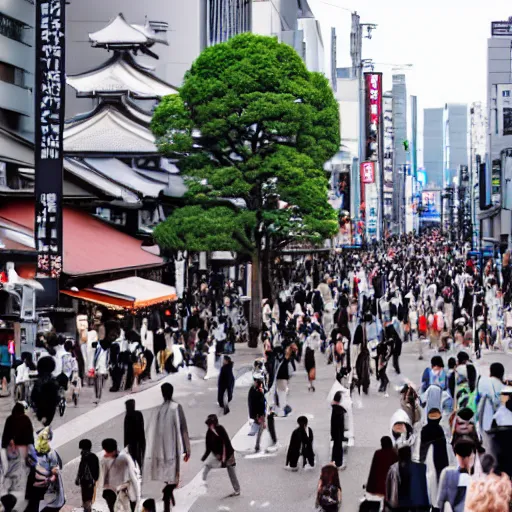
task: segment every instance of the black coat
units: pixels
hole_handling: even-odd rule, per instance
[[[144,419],[143,415],[140,411],[134,410],[126,413],[124,421],[124,446],[127,447],[131,457],[139,464],[139,468],[143,464],[146,448],[146,443],[144,423]]]
[[[293,431],[291,436],[285,464],[295,467],[301,454],[309,460],[314,460],[313,441],[313,434],[312,429],[308,427],[307,431],[303,428],[299,427]]]
[[[201,460],[205,461],[208,456],[212,453],[221,461],[225,451],[225,461],[227,461],[235,454],[229,436],[223,426],[217,425],[215,429],[217,433],[216,435],[210,428],[207,432],[205,441],[206,449]]]
[[[252,385],[248,394],[248,399],[249,417],[255,421],[259,416],[265,416],[265,398],[263,392],[259,391]]]
[[[3,432],[1,447],[6,449],[12,440],[16,446],[26,446],[34,444],[34,440],[33,427],[30,418],[24,413],[23,406],[21,406],[22,411],[16,411],[20,407],[15,406],[10,416],[6,420]]]
[[[225,391],[227,391],[228,397],[228,401],[232,400],[233,393],[235,382],[235,378],[233,372],[233,363],[229,362],[231,363],[225,364],[221,367],[218,379],[218,403],[223,405],[223,398]]]
[[[420,457],[420,462],[425,463],[429,448],[433,445],[433,458],[438,480],[439,480],[442,470],[449,465],[446,439],[444,431],[440,424],[440,419],[436,420],[428,419],[428,423],[423,428],[421,432]]]
[[[347,440],[345,436],[345,418],[346,410],[340,405],[334,404],[332,405],[331,422],[331,437],[334,443],[337,444]]]

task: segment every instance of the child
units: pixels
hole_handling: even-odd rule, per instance
[[[91,452],[92,444],[90,440],[86,439],[82,439],[79,443],[79,448],[81,451],[81,458],[75,484],[80,487],[82,498],[83,508],[84,512],[91,512],[95,496],[96,484],[99,478],[99,461],[97,456]]]
[[[305,469],[307,463],[312,469],[315,464],[315,457],[313,449],[313,434],[312,429],[308,427],[308,419],[304,415],[297,418],[298,427],[292,433],[287,454],[286,463],[286,469],[296,472],[298,469],[297,465],[301,454],[303,458],[303,466]]]

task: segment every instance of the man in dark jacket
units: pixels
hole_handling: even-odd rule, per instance
[[[392,465],[398,461],[398,456],[396,451],[393,447],[391,437],[385,436],[381,438],[381,449],[376,451],[374,454],[366,487],[366,491],[369,493],[381,496],[385,496],[386,488],[386,480],[389,469]]]
[[[343,462],[343,442],[348,440],[345,436],[345,418],[346,410],[341,406],[342,396],[341,391],[337,391],[334,396],[332,404],[331,423],[331,438],[333,442],[331,461],[336,465],[337,468],[344,470],[346,467]]]
[[[81,451],[81,457],[75,484],[81,488],[83,508],[84,512],[91,512],[92,508],[92,501],[94,496],[96,484],[99,478],[100,472],[99,461],[97,456],[91,452],[92,444],[89,439],[82,439],[79,443],[79,448]]]
[[[220,370],[218,381],[218,404],[224,410],[224,414],[228,414],[230,412],[229,403],[232,399],[235,382],[235,378],[233,372],[233,363],[231,359],[228,355],[225,355],[223,359],[223,364]]]
[[[308,463],[311,468],[313,468],[315,464],[315,457],[313,447],[313,434],[312,429],[308,427],[308,420],[306,416],[301,416],[297,419],[298,427],[292,433],[287,454],[286,463],[286,469],[293,471],[297,471],[298,469],[297,465],[301,454],[303,457],[303,468]]]
[[[59,386],[55,378],[53,378],[52,373],[55,369],[55,362],[53,358],[49,356],[45,356],[40,359],[37,364],[38,378],[31,393],[31,401],[35,410],[38,420],[45,426],[50,425],[54,418],[59,400]]]
[[[211,469],[220,468],[226,468],[234,490],[231,496],[240,496],[240,488],[235,469],[236,464],[235,460],[234,451],[229,436],[224,428],[219,423],[216,414],[210,414],[207,418],[205,423],[208,427],[206,435],[206,450],[201,460],[205,463],[203,474],[203,484],[206,488],[206,479]]]
[[[126,413],[124,421],[124,444],[132,458],[138,465],[141,472],[146,450],[146,443],[144,423],[144,418],[142,413],[135,408],[135,400],[130,399],[125,402],[126,409]]]
[[[429,411],[427,423],[422,429],[421,433],[420,456],[420,463],[426,463],[429,448],[432,447],[433,451],[433,458],[438,483],[442,471],[449,463],[446,438],[443,428],[440,424],[442,415],[439,409],[434,408]]]
[[[19,402],[17,402],[12,409],[12,414],[6,419],[1,442],[1,448],[5,449],[12,443],[16,446],[28,446],[34,444],[34,430],[30,418],[25,413],[24,406]]]

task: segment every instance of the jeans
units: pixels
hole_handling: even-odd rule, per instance
[[[105,375],[96,373],[95,378],[94,384],[95,388],[95,396],[98,401],[101,399],[103,386],[104,382],[104,376]]]
[[[389,384],[389,378],[388,378],[386,373],[387,367],[387,365],[385,366],[379,370],[378,374],[380,382],[380,386],[379,391],[385,392],[386,391]]]
[[[203,472],[203,481],[206,481],[208,475],[211,469],[217,469],[222,467],[222,463],[217,458],[214,454],[210,454],[206,460]],[[226,466],[231,483],[235,492],[240,492],[240,486],[237,477],[234,463]]]
[[[288,380],[284,379],[278,379],[276,385],[279,404],[279,409],[284,413],[285,408],[288,404],[287,400],[288,394]]]
[[[275,428],[275,415],[272,413],[267,416],[267,422],[266,427],[262,417],[262,419],[258,426],[255,450],[259,452],[260,448],[261,438],[264,431],[267,427],[273,443],[275,445],[277,442],[277,438]]]

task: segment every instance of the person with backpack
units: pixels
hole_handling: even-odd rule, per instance
[[[322,467],[320,479],[318,483],[316,506],[323,512],[338,512],[340,509],[342,498],[342,491],[337,468],[334,465],[330,464]]]
[[[82,439],[79,443],[79,448],[81,451],[81,457],[77,474],[75,484],[81,488],[82,504],[84,512],[91,512],[94,501],[96,489],[96,484],[100,475],[99,459],[92,451],[92,442],[88,439]]]
[[[501,403],[500,399],[502,390],[505,385],[503,381],[505,370],[504,366],[499,361],[491,364],[489,377],[482,376],[478,379],[476,389],[476,396],[477,418],[483,440],[483,444],[488,448],[490,447],[490,442],[486,437],[486,433],[491,429],[493,416],[497,411]]]
[[[457,365],[448,382],[448,387],[453,398],[455,411],[456,410],[467,407],[470,400],[470,395],[476,390],[477,376],[477,372],[475,366],[471,363],[469,355],[466,352],[462,351],[457,354]]]

